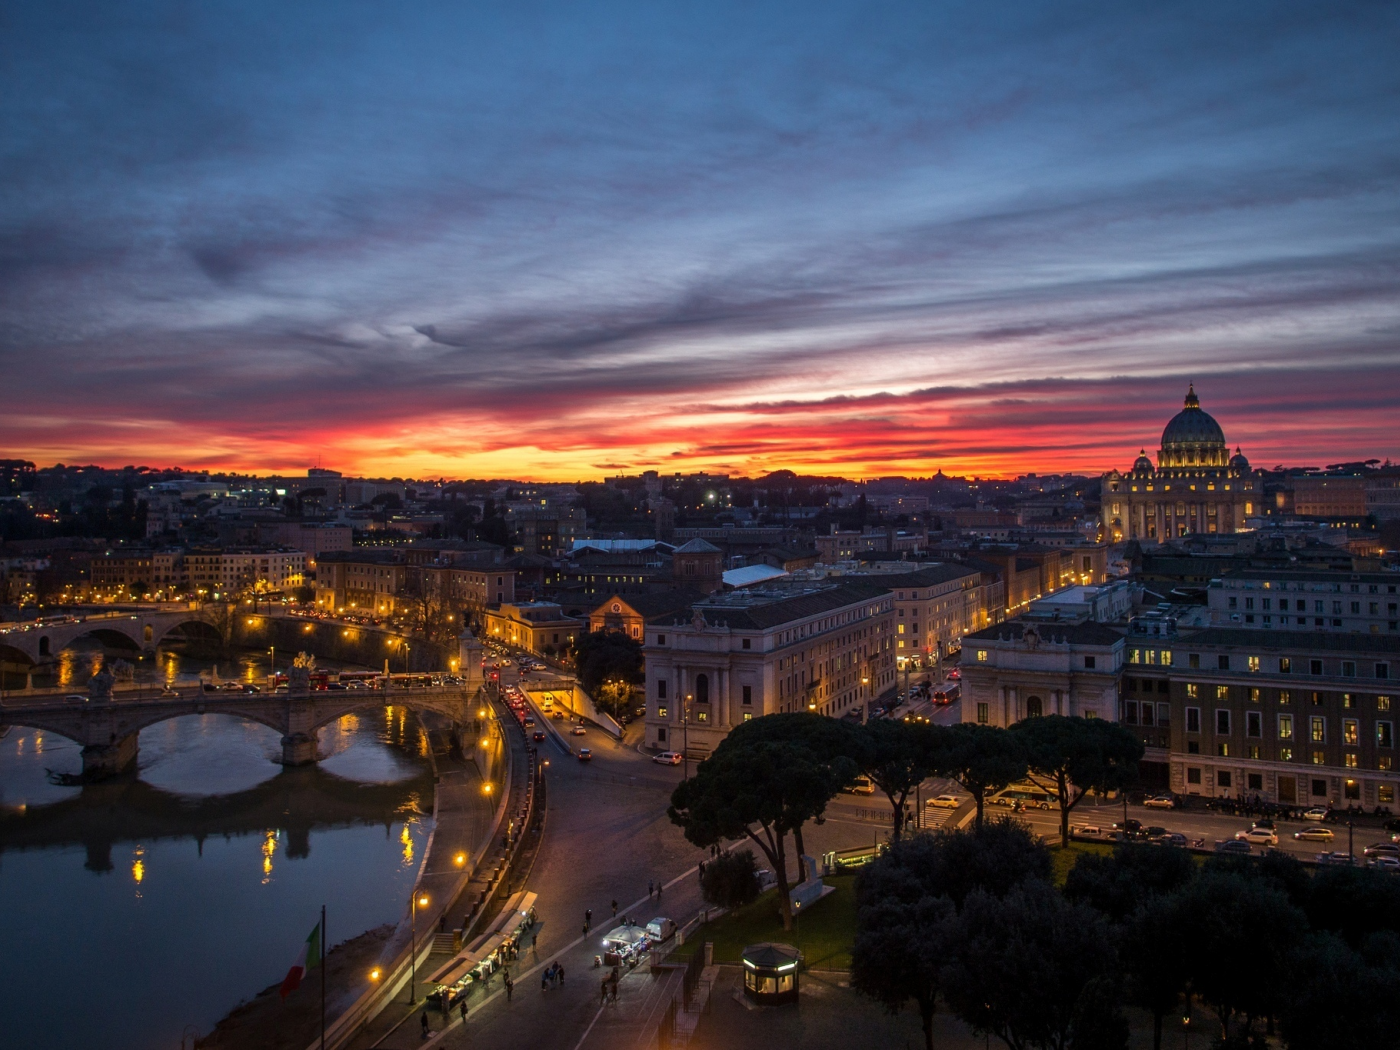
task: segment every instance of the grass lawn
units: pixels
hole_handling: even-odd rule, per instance
[[[1112,855],[1114,845],[1107,843],[1100,843],[1072,841],[1069,846],[1051,845],[1050,850],[1052,866],[1052,881],[1057,888],[1063,888],[1067,877],[1078,856],[1085,853],[1105,856]]]
[[[742,950],[746,945],[771,941],[796,945],[804,954],[806,967],[822,969],[848,969],[856,925],[855,874],[825,876],[823,881],[836,890],[795,921],[793,930],[783,931],[775,891],[768,891],[753,903],[702,926],[688,936],[686,944],[677,949],[673,958],[686,959],[706,941],[714,942],[714,962],[738,964]]]

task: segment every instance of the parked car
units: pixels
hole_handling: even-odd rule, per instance
[[[580,762],[590,762],[593,756],[590,748],[581,748],[578,753],[577,757]]]
[[[1250,843],[1242,839],[1217,841],[1215,845],[1215,851],[1224,854],[1248,855],[1252,852]]]
[[[1364,857],[1385,856],[1390,856],[1400,858],[1400,846],[1392,843],[1374,843],[1367,846],[1363,851]]]
[[[653,762],[660,764],[673,765],[681,764],[683,757],[681,753],[671,751],[667,751],[654,756]]]
[[[1329,842],[1334,839],[1334,833],[1329,829],[1316,824],[1296,831],[1293,836],[1295,840],[1304,841],[1320,841]]]
[[[942,794],[926,800],[926,807],[957,809],[963,802],[958,796],[951,794]]]
[[[1377,856],[1367,859],[1366,866],[1374,870],[1393,872],[1400,871],[1400,858],[1389,856]]]
[[[1183,848],[1187,846],[1187,839],[1183,834],[1174,832],[1163,832],[1160,834],[1152,837],[1150,841],[1155,844],[1179,847]]]
[[[1148,808],[1157,808],[1170,809],[1175,808],[1176,802],[1174,797],[1170,795],[1159,795],[1146,799],[1142,804]]]
[[[1323,866],[1351,866],[1355,863],[1353,858],[1348,853],[1335,852],[1327,852],[1318,854],[1316,858],[1316,863]]]
[[[1235,839],[1255,845],[1262,845],[1273,846],[1278,844],[1278,838],[1277,833],[1270,829],[1258,827],[1236,833]]]
[[[1328,818],[1329,812],[1327,809],[1320,807],[1314,807],[1305,811],[1302,815],[1303,819],[1315,823],[1323,821]]]
[[[1100,838],[1104,837],[1104,831],[1100,826],[1094,825],[1071,825],[1071,835],[1092,838]]]

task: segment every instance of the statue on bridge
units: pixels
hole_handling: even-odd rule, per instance
[[[113,689],[115,682],[115,676],[103,666],[89,681],[88,686],[89,700],[95,702],[110,702],[113,698]]]

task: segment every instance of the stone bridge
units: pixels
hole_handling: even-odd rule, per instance
[[[325,691],[262,694],[194,692],[174,698],[38,702],[0,705],[0,727],[11,725],[40,729],[71,739],[82,747],[84,778],[96,780],[132,769],[138,755],[138,736],[141,730],[169,719],[194,714],[223,714],[264,724],[281,734],[283,766],[304,765],[318,760],[318,730],[346,715],[369,708],[403,706],[421,712],[432,711],[450,720],[458,730],[476,726],[478,711],[472,693],[459,687],[403,690]]]
[[[18,652],[31,664],[38,665],[55,659],[59,651],[85,636],[91,636],[106,645],[143,651],[154,651],[171,631],[217,633],[217,629],[203,619],[197,609],[106,613],[72,617],[70,622],[25,622],[0,624],[0,661]]]

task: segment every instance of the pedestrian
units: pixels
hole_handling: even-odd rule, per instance
[[[591,927],[591,916],[592,914],[591,909],[586,909],[585,916],[585,924]]]
[[[438,927],[438,932],[441,933],[445,931],[446,919],[445,913],[440,917]]]
[[[698,865],[698,876],[700,880],[703,880],[705,868],[705,861],[700,861]]]
[[[616,976],[614,976],[612,982],[610,993],[611,1001],[616,1002],[618,995],[618,980]]]
[[[467,1019],[468,1009],[465,997],[460,1002],[459,1006],[460,1008],[460,1014],[462,1023],[465,1024]]]
[[[612,917],[615,919],[617,915],[618,907],[618,902],[614,898],[611,903],[612,911]]]
[[[507,973],[504,980],[508,1003],[512,1000],[513,992],[513,982],[508,973]]]
[[[427,1010],[425,1009],[420,1016],[421,1020],[422,1040],[428,1040],[430,1033],[430,1027]]]
[[[608,978],[604,977],[601,982],[600,999],[600,1006],[606,1003],[608,998],[609,984]]]
[[[556,964],[556,968],[558,980],[561,988],[564,982],[565,974],[564,967],[560,964]]]
[[[661,900],[662,893],[663,887],[658,881],[656,892],[656,901],[659,903]]]
[[[648,885],[648,896],[649,900],[653,897],[654,891],[654,882],[651,880],[649,880]]]

